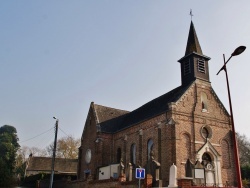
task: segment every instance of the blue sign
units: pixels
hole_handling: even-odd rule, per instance
[[[145,177],[145,169],[143,168],[136,168],[136,178],[139,179],[144,179]]]

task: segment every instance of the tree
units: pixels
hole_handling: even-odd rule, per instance
[[[25,174],[25,171],[27,163],[28,157],[29,157],[31,153],[33,157],[34,156],[45,157],[47,156],[47,151],[44,149],[42,149],[35,147],[22,146],[22,147],[18,149],[17,153],[16,162],[16,173],[20,179],[23,179]]]
[[[244,165],[242,166],[241,167],[241,173],[242,179],[245,179],[250,180],[250,165]]]
[[[248,165],[250,165],[250,142],[246,136],[244,135],[242,135],[238,133],[236,135],[238,147],[239,157],[240,162],[241,166]]]
[[[22,156],[23,160],[26,160],[29,156],[31,153],[33,157],[34,156],[44,157],[48,156],[48,154],[46,150],[47,149],[42,149],[37,147],[33,147],[23,146],[18,150],[17,154]]]
[[[250,178],[250,142],[248,138],[244,135],[242,135],[238,133],[236,133],[237,142],[238,146],[239,157],[241,168],[241,175],[244,183],[246,184]]]
[[[32,154],[33,156],[46,157],[48,155],[46,149],[41,149],[37,147],[30,147],[32,148],[28,148],[29,154]]]
[[[19,177],[19,181],[20,181],[24,178],[26,166],[27,162],[25,157],[26,156],[21,153],[21,149],[20,148],[17,152],[16,162],[16,166],[15,171],[18,177]]]
[[[58,138],[57,144],[56,157],[63,158],[72,159],[76,159],[78,156],[78,149],[80,146],[80,139],[76,139],[72,136],[67,136],[69,137],[63,137],[59,139]],[[54,142],[47,147],[47,150],[50,156],[52,156],[53,152],[54,144]]]
[[[13,177],[14,177],[15,169],[16,157],[17,151],[20,146],[18,142],[17,132],[15,127],[9,125],[5,125],[1,127],[0,128],[0,186],[7,186],[11,185]]]

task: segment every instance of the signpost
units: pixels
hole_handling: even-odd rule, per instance
[[[139,188],[141,187],[140,182],[141,179],[145,179],[145,169],[143,168],[136,168],[136,178],[139,179]]]

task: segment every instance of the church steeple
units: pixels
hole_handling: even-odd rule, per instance
[[[202,51],[194,26],[193,22],[191,21],[190,27],[187,44],[185,54],[185,56],[178,61],[181,65],[181,69],[182,85],[186,85],[195,80],[198,79],[209,82],[209,76],[208,61],[211,59],[203,54]]]
[[[199,54],[203,55],[199,42],[194,26],[192,21],[191,21],[189,33],[186,49],[185,56],[193,52],[195,52]]]

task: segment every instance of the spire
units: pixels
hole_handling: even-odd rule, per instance
[[[209,78],[209,73],[208,62],[210,58],[204,55],[203,55],[198,39],[192,20],[191,23],[188,37],[185,55],[179,60],[178,61],[181,65],[181,71],[182,85],[187,85],[191,83],[195,80],[197,79],[205,81],[210,83]]]
[[[198,39],[194,26],[192,21],[191,21],[189,33],[186,49],[185,56],[188,55],[193,52],[197,53],[201,55],[203,55]]]

